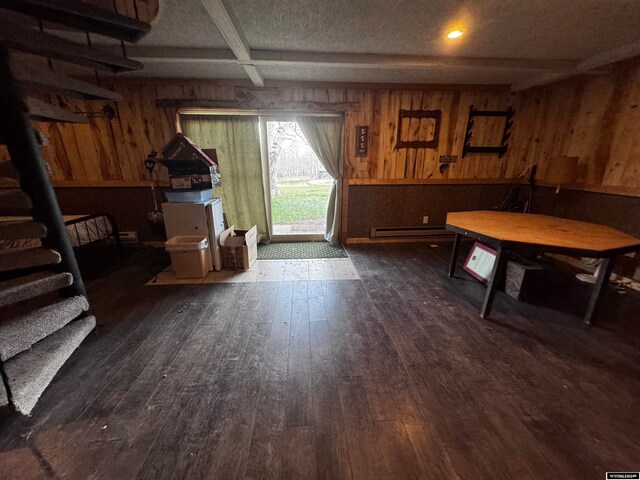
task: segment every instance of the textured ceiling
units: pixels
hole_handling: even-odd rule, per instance
[[[553,59],[581,60],[640,40],[640,0],[292,0],[225,0],[226,5],[252,50],[407,55],[439,55],[484,58]],[[162,50],[168,47],[182,48],[199,57],[199,61],[147,61],[145,70],[127,75],[154,77],[233,78],[248,79],[241,65],[210,63],[203,61],[216,53],[198,49],[229,49],[226,41],[199,0],[159,0],[159,11],[150,34],[129,50],[135,58],[135,47],[153,49],[158,57],[167,55],[183,59],[185,54]],[[258,65],[258,69],[266,80],[300,80],[338,82],[495,84],[527,83],[546,72],[511,68],[435,67],[421,68],[378,68],[328,65],[276,64]],[[465,30],[465,36],[455,41],[446,40],[445,33],[454,27]],[[56,34],[85,43],[87,38],[82,34],[56,30]],[[92,44],[116,44],[120,43],[92,34]],[[74,69],[54,62],[57,71],[70,71]],[[88,0],[92,2],[107,2],[113,0]]]
[[[639,0],[484,0],[464,1],[442,0],[273,0],[235,0],[229,4],[235,13],[251,47],[257,49],[297,50],[372,53],[418,54],[427,55],[442,54],[481,57],[580,59],[639,39],[640,5]],[[444,33],[457,24],[462,25],[466,35],[454,42],[445,40]]]
[[[203,6],[201,0],[159,0],[159,8],[158,15],[152,23],[152,31],[137,44],[147,46],[178,47],[209,47],[218,48],[228,46]]]

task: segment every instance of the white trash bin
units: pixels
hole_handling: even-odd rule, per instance
[[[206,250],[208,247],[208,238],[199,236],[175,236],[165,242],[165,250],[170,254],[173,267],[176,277],[180,279],[197,278],[204,278],[207,274],[209,269],[206,260]]]

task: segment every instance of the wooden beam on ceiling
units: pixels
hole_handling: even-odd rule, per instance
[[[201,0],[204,7],[216,25],[238,61],[243,67],[245,71],[255,86],[264,86],[264,79],[259,71],[251,59],[251,50],[246,39],[239,26],[230,8],[225,4],[224,0]]]
[[[493,68],[536,70],[559,72],[574,72],[578,65],[576,60],[554,60],[503,58],[401,55],[330,53],[257,50],[250,50],[251,60],[243,61],[236,58],[232,50],[203,48],[197,49],[131,46],[127,50],[129,56],[148,63],[170,63],[185,62],[222,64],[235,63],[242,65],[249,64],[254,66],[267,65],[285,66],[289,65],[302,66],[325,66],[347,68],[388,69],[406,68],[411,69],[446,67]]]
[[[626,60],[640,55],[640,39],[633,42],[600,53],[586,58],[580,61],[577,67],[578,70],[583,71],[595,69],[616,62]]]
[[[249,77],[255,86],[264,87],[265,83],[262,75],[255,65],[248,64],[242,64],[242,66]]]
[[[238,60],[231,49],[202,48],[161,47],[127,46],[127,54],[128,56],[146,64],[155,63],[203,63],[226,64],[238,64]],[[115,54],[122,51],[121,47],[105,47],[105,50]]]
[[[238,26],[237,21],[233,16],[231,11],[225,4],[224,0],[202,0],[202,4],[216,25],[234,54],[240,62],[251,62],[250,48],[244,35]]]
[[[133,42],[137,41],[149,32],[151,28],[149,24],[135,19],[76,0],[0,0],[0,7],[19,12],[45,20],[118,39]]]
[[[638,40],[597,54],[578,61],[576,67],[573,71],[564,73],[545,73],[534,77],[526,81],[512,85],[512,91],[520,91],[537,86],[541,86],[571,77],[576,75],[593,74],[603,74],[608,72],[600,68],[610,64],[640,56],[640,40]]]
[[[252,64],[257,65],[287,65],[310,66],[327,66],[349,68],[362,68],[385,69],[411,68],[454,67],[519,69],[536,70],[563,71],[573,71],[576,67],[578,62],[570,60],[550,60],[511,58],[484,58],[474,57],[397,55],[305,52],[282,51],[252,50]]]

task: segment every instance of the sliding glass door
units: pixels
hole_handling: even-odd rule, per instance
[[[328,201],[333,181],[307,141],[294,117],[280,117],[266,116],[261,118],[263,141],[263,154],[268,162],[271,208],[272,240],[277,241],[323,240],[325,231]]]

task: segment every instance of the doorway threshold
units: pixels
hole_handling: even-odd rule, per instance
[[[294,242],[317,241],[324,241],[324,234],[309,234],[301,233],[299,234],[291,234],[281,235],[275,234],[271,236],[271,242],[277,243]]]

